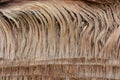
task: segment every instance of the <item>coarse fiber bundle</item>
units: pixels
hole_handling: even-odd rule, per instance
[[[16,2],[10,3],[11,1],[2,5],[0,11],[0,80],[120,80],[120,1],[113,3],[106,4],[89,2],[81,0],[78,1],[74,0],[49,0],[21,1],[17,0]]]

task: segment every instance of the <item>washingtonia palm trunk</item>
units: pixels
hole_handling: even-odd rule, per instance
[[[119,80],[120,78],[120,2],[118,1],[114,3],[96,3],[84,1],[54,1],[56,0],[48,1],[49,0],[44,1],[40,0],[41,1],[29,1],[25,2],[17,1],[21,3],[9,3],[1,7],[0,14],[0,80]]]

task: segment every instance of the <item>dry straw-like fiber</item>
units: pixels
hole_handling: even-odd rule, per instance
[[[116,80],[120,80],[120,2],[118,1],[114,3],[108,4],[91,3],[84,1],[58,1],[52,0],[54,1],[35,1],[27,3],[22,6],[18,6],[3,8],[0,11],[0,60],[1,58],[0,65],[0,80],[7,80],[5,79],[12,80],[43,80],[46,78],[52,80],[75,80],[75,78],[79,80],[111,80],[115,79]]]

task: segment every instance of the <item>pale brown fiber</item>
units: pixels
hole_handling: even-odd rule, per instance
[[[24,1],[14,0],[7,3],[0,5],[0,80],[120,80],[120,1],[116,0],[115,2],[109,3],[99,3],[100,0],[94,2],[82,0],[26,0]]]

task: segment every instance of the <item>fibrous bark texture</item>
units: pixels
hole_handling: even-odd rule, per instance
[[[104,3],[102,4],[111,3],[115,3],[120,0],[86,0],[89,1],[99,3]]]
[[[1,7],[0,14],[0,80],[120,80],[120,2],[118,1],[114,3],[109,4],[93,3],[85,1],[62,1],[64,0],[58,1],[54,0],[50,1],[46,0],[46,1],[39,0],[41,1],[33,1],[25,2],[19,1],[23,4],[17,3],[13,3],[16,6],[11,6],[12,2],[9,6]]]

